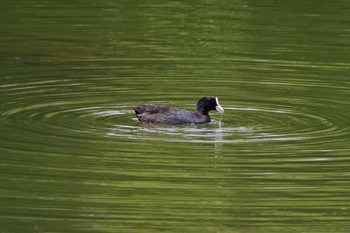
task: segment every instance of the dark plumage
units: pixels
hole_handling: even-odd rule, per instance
[[[141,105],[134,108],[135,113],[139,121],[146,122],[158,123],[171,124],[187,124],[185,123],[194,124],[207,123],[211,120],[208,112],[211,110],[216,110],[221,113],[225,112],[219,104],[217,97],[211,96],[205,96],[198,100],[195,112],[182,109],[173,108],[157,105]]]

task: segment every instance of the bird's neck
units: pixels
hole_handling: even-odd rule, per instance
[[[196,109],[196,113],[199,114],[207,115],[209,111],[201,107],[197,107]]]

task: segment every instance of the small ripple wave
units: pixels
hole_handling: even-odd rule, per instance
[[[223,143],[251,143],[265,141],[306,141],[310,143],[321,143],[327,141],[336,142],[348,137],[349,128],[338,123],[348,121],[345,115],[339,115],[335,118],[330,115],[313,112],[309,109],[293,108],[286,106],[282,108],[264,108],[225,106],[225,115],[212,114],[213,121],[209,124],[199,125],[171,125],[149,124],[138,122],[132,110],[133,103],[114,105],[91,106],[77,102],[49,102],[47,103],[40,103],[24,106],[15,106],[1,112],[1,117],[5,131],[11,128],[24,137],[40,137],[51,136],[69,139],[99,138],[103,137],[112,138],[124,138],[132,140],[153,140],[173,142],[208,143],[218,142]]]

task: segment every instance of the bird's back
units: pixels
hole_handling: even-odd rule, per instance
[[[194,112],[189,111],[182,109],[173,108],[157,105],[141,105],[139,106],[134,108],[136,115],[139,120],[140,121],[147,122],[160,123],[171,124],[192,123],[196,123],[195,114]]]

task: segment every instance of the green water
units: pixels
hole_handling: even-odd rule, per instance
[[[335,233],[350,232],[350,82],[350,4],[348,0],[326,1],[275,1],[245,0],[223,1],[32,1],[5,1],[1,2],[0,27],[0,232],[133,232],[268,233],[272,232]],[[213,123],[201,125],[150,125],[137,122],[131,107],[144,103],[153,103],[191,109],[199,98],[206,95],[217,95],[225,110],[224,114],[212,113]]]

